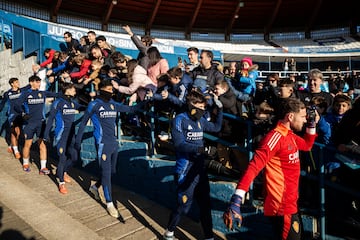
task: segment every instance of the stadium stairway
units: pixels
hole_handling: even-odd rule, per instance
[[[7,146],[3,138],[0,138],[0,156],[1,160],[0,169],[0,239],[4,240],[13,239],[74,239],[79,240],[84,239],[89,240],[106,239],[160,239],[166,225],[169,214],[169,210],[150,200],[118,186],[113,187],[113,197],[122,217],[116,219],[108,215],[103,198],[99,202],[94,199],[88,191],[89,186],[94,180],[91,175],[77,168],[69,173],[73,182],[67,185],[69,193],[65,195],[60,194],[57,188],[57,181],[55,176],[56,164],[53,160],[49,160],[49,166],[51,166],[52,174],[48,176],[39,176],[37,166],[34,161],[31,173],[25,173],[21,167],[21,163],[6,151]],[[176,233],[179,239],[201,239],[202,234],[199,223],[185,217]],[[218,235],[215,239],[224,239]],[[32,156],[37,155],[34,150]]]

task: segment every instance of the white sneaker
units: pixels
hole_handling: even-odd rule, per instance
[[[110,205],[112,206],[107,206],[107,210],[109,214],[110,215],[115,218],[119,218],[120,216],[119,212],[118,211],[115,207],[114,205]]]
[[[163,236],[163,240],[176,240],[178,239],[174,237],[174,232],[170,232],[166,230]]]
[[[97,187],[93,185],[94,186],[90,186],[89,190],[94,196],[95,200],[98,200],[99,202],[100,198],[100,197]]]

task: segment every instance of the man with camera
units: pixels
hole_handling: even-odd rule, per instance
[[[283,106],[278,113],[279,120],[276,127],[264,136],[250,163],[245,173],[239,181],[235,192],[232,196],[229,206],[223,215],[223,219],[226,226],[232,230],[234,222],[240,226],[242,222],[242,217],[240,207],[243,201],[251,183],[263,168],[264,169],[265,185],[264,215],[267,216],[272,224],[275,239],[280,239],[301,240],[301,222],[298,213],[298,208],[297,204],[300,173],[300,166],[299,151],[310,151],[313,145],[316,137],[316,124],[319,120],[318,114],[307,116],[307,110],[304,104],[299,99],[289,98],[283,102]],[[301,131],[305,122],[306,124],[306,132],[303,138],[297,135],[292,131]]]

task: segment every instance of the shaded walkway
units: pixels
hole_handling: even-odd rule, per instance
[[[3,138],[0,138],[0,240],[15,239],[37,239],[74,239],[79,240],[84,239],[88,240],[105,239],[160,239],[166,225],[169,214],[169,210],[143,197],[114,185],[113,196],[121,215],[121,219],[115,219],[108,215],[103,201],[97,202],[87,191],[93,179],[89,174],[79,169],[75,169],[69,173],[74,182],[67,184],[68,195],[63,195],[58,192],[55,175],[40,176],[38,170],[37,161],[31,165],[32,172],[26,174],[21,167],[21,162],[15,159],[11,154],[7,153],[7,147]],[[202,239],[200,224],[185,217],[175,235],[180,239]],[[56,164],[50,160],[49,164],[53,174],[55,174]]]

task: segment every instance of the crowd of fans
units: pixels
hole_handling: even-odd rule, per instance
[[[277,73],[269,74],[266,80],[258,79],[258,65],[253,62],[251,57],[246,57],[238,62],[232,62],[224,68],[221,63],[213,61],[212,51],[203,49],[200,53],[196,47],[191,47],[187,49],[189,61],[179,61],[178,66],[170,66],[156,47],[152,46],[153,39],[147,35],[139,37],[134,34],[129,26],[122,27],[129,35],[140,52],[136,60],[116,50],[116,48],[107,42],[105,36],[97,36],[94,31],[90,31],[78,41],[72,37],[71,32],[64,32],[65,43],[61,44],[60,49],[45,49],[44,54],[46,60],[38,65],[32,66],[35,74],[41,69],[46,69],[46,80],[48,84],[48,90],[55,91],[55,83],[60,85],[65,82],[73,82],[77,90],[77,98],[80,104],[87,105],[96,95],[99,83],[104,80],[111,80],[116,91],[113,98],[124,104],[133,105],[145,99],[152,99],[156,113],[171,116],[186,110],[186,96],[189,91],[197,89],[207,96],[208,100],[209,119],[211,119],[211,107],[214,98],[218,98],[224,105],[224,112],[232,114],[253,122],[255,126],[253,133],[255,144],[261,139],[261,134],[271,127],[275,122],[276,111],[281,104],[281,100],[287,98],[299,98],[309,106],[316,106],[317,111],[322,115],[320,131],[321,143],[337,146],[348,143],[343,141],[340,136],[335,136],[341,120],[347,110],[351,109],[356,97],[354,90],[358,82],[358,76],[355,72],[343,74],[331,74],[325,79],[323,72],[317,69],[311,70],[307,76],[300,77],[289,73],[286,78],[280,78]],[[223,129],[219,135],[232,142],[243,144],[246,134],[238,121],[230,120],[224,120]],[[283,61],[291,63],[285,71],[294,71],[297,62],[293,59]],[[220,158],[230,167],[239,165]],[[162,131],[167,129],[158,129],[158,134]]]
[[[359,155],[360,133],[360,101],[355,92],[358,79],[357,73],[332,74],[325,80],[323,72],[318,69],[311,69],[305,78],[300,79],[289,73],[286,78],[280,78],[277,73],[268,74],[266,81],[258,79],[259,68],[250,57],[246,57],[225,67],[221,63],[213,61],[213,52],[205,49],[200,51],[195,46],[187,49],[189,62],[181,61],[175,66],[169,66],[168,62],[152,44],[153,39],[149,36],[137,37],[128,25],[123,27],[139,50],[138,58],[134,59],[121,53],[113,46],[107,42],[105,36],[97,36],[93,30],[79,40],[73,38],[70,32],[64,32],[64,43],[60,44],[59,49],[45,49],[44,54],[46,60],[33,67],[34,75],[38,75],[41,70],[46,72],[47,91],[55,92],[58,86],[61,89],[69,83],[76,88],[76,98],[79,105],[88,106],[99,94],[99,86],[111,82],[114,92],[111,99],[124,105],[132,106],[144,101],[151,102],[156,115],[171,118],[190,109],[186,100],[188,93],[195,91],[202,94],[207,99],[205,119],[213,122],[219,110],[218,104],[220,100],[223,112],[236,118],[223,118],[221,131],[217,133],[218,137],[229,142],[245,147],[248,136],[247,124],[251,124],[254,150],[266,132],[276,125],[279,110],[283,104],[284,99],[297,98],[304,102],[308,109],[308,114],[316,114],[320,116],[317,129],[317,141],[344,153],[348,151]],[[248,158],[240,151],[221,143],[207,142],[207,154],[226,167],[241,172],[247,168]],[[158,124],[155,128],[158,144],[171,141],[170,125]],[[147,126],[146,118],[127,116],[123,125]],[[327,157],[326,162],[333,172],[333,163],[337,161],[334,157]],[[294,71],[294,63],[292,59],[286,66],[286,71]],[[0,107],[4,108],[5,100]],[[13,80],[9,84],[13,87]]]

